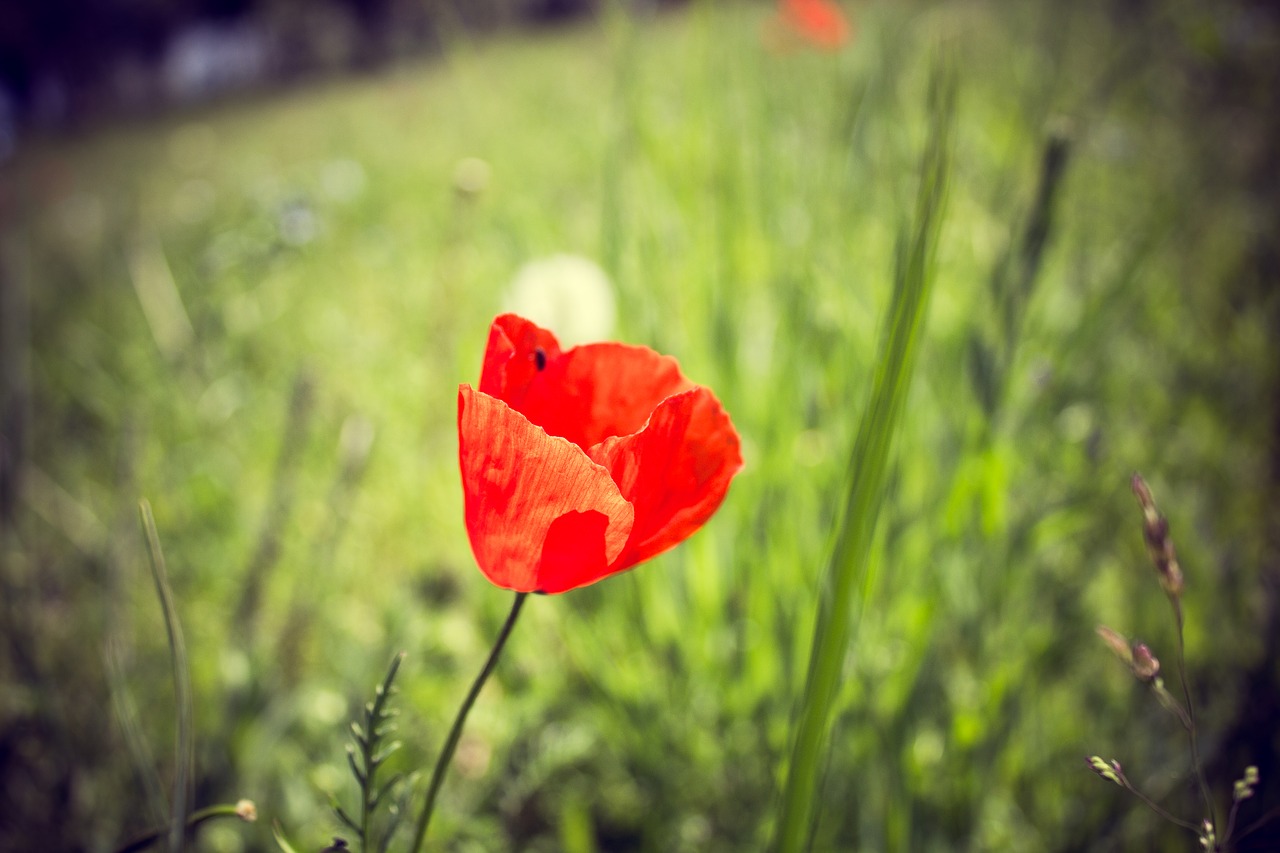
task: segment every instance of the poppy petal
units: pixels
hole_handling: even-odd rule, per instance
[[[472,548],[481,570],[496,585],[517,591],[561,591],[604,577],[623,550],[633,526],[634,512],[604,468],[592,461],[580,448],[561,438],[553,437],[497,398],[463,385],[459,388],[458,428],[466,523]]]
[[[829,0],[783,0],[783,16],[799,34],[817,46],[830,49],[836,49],[848,42],[850,29],[849,24],[839,6]]]
[[[506,314],[495,319],[490,330],[479,387],[480,391],[504,401],[518,410],[532,383],[549,361],[558,359],[561,353],[559,343],[552,333],[523,318],[513,314]]]
[[[517,408],[550,434],[564,437],[585,449],[609,437],[627,435],[639,431],[656,408],[664,399],[693,387],[673,357],[661,355],[647,347],[612,343],[579,345],[549,363],[530,385],[528,393]]]
[[[602,512],[590,510],[583,512],[571,511],[555,519],[548,530],[543,548],[542,559],[536,579],[536,590],[550,594],[559,593],[595,582],[612,573],[610,560],[606,553],[607,533],[610,519]]]
[[[732,477],[742,468],[739,437],[727,413],[709,389],[700,386],[664,400],[653,413],[646,426],[635,434],[607,439],[589,450],[593,459],[608,468],[622,495],[635,507],[635,522],[626,548],[614,569],[619,571],[656,555],[683,541],[705,523],[723,501]]]

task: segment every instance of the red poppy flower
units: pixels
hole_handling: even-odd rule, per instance
[[[561,593],[625,570],[672,547],[690,536],[716,511],[742,462],[737,431],[712,391],[686,380],[675,360],[645,347],[611,343],[588,344],[562,351],[552,333],[510,313],[496,319],[491,328],[478,390],[465,383],[459,387],[458,429],[466,522],[472,549],[482,571],[495,585],[520,592]]]
[[[791,30],[817,47],[832,50],[842,47],[850,38],[850,26],[840,7],[830,0],[782,0],[779,11],[780,20]]]

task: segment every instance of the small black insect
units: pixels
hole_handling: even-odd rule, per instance
[[[542,371],[546,368],[547,362],[547,356],[545,350],[539,346],[534,352],[534,360],[537,371]]]

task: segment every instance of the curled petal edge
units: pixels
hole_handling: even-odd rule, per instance
[[[635,522],[625,550],[617,562],[617,570],[628,568],[672,548],[696,532],[720,508],[732,479],[743,467],[739,436],[726,411],[708,388],[699,386],[667,398],[657,407],[643,429],[634,434],[607,439],[590,449],[591,457],[608,469],[622,494],[635,508]]]
[[[634,511],[604,467],[591,460],[582,449],[565,439],[551,436],[501,400],[465,384],[459,387],[458,408],[459,457],[463,481],[466,525],[472,549],[482,572],[497,586],[521,592],[559,592],[599,580],[611,573],[629,538],[634,522]]]

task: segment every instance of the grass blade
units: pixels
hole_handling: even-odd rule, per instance
[[[278,847],[284,853],[298,853],[285,836],[278,822],[273,822],[272,833]]]
[[[150,504],[144,498],[139,505],[141,522],[148,546],[151,569],[164,617],[172,665],[177,719],[175,770],[167,844],[170,851],[180,851],[184,845],[187,824],[191,811],[191,785],[193,758],[192,701],[185,645]]]
[[[798,851],[808,846],[815,811],[814,804],[824,762],[829,720],[845,657],[851,625],[855,626],[874,581],[868,560],[898,421],[909,389],[915,357],[924,326],[932,280],[933,260],[948,178],[951,121],[954,110],[954,79],[950,73],[936,70],[930,91],[932,127],[924,155],[911,235],[900,243],[891,302],[885,321],[870,400],[864,413],[850,459],[849,486],[831,557],[820,594],[808,674],[796,717],[796,733],[781,800],[775,847],[781,851]]]

